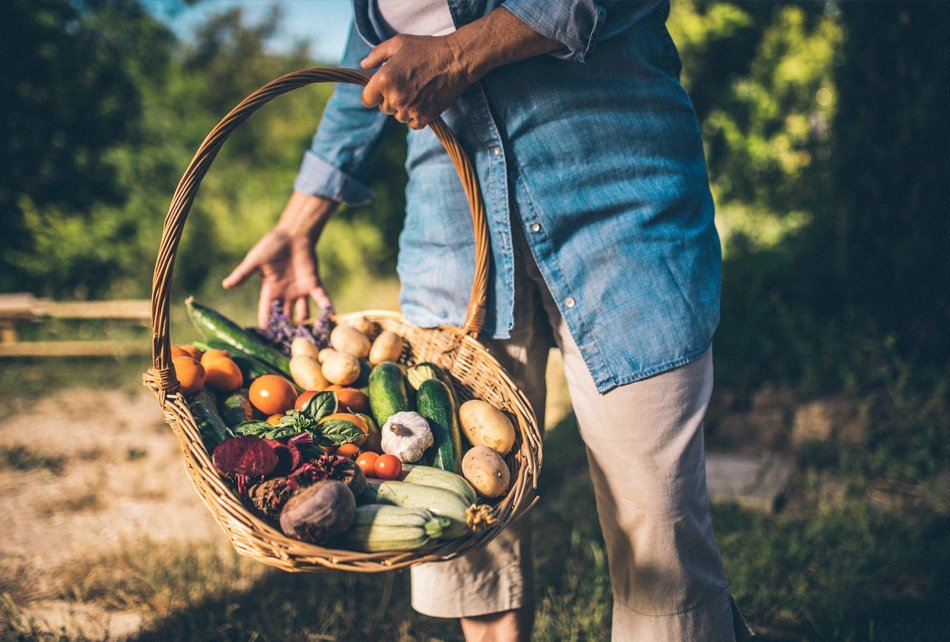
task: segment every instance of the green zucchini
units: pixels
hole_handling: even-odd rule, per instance
[[[430,362],[423,362],[409,368],[407,374],[408,381],[413,389],[418,390],[424,381],[431,379],[439,379],[448,389],[453,405],[457,410],[460,404],[454,384],[450,376],[440,367]]]
[[[369,394],[371,410],[377,425],[382,426],[394,414],[412,410],[408,395],[406,378],[398,365],[392,362],[384,362],[374,367],[369,378]]]
[[[462,537],[472,532],[468,524],[468,509],[470,505],[461,495],[446,489],[398,481],[387,481],[375,479],[367,479],[367,487],[357,499],[359,504],[381,504],[399,506],[406,508],[420,508],[428,510],[434,515],[446,518],[449,522],[442,535],[443,539],[453,539]]]
[[[208,339],[216,339],[222,341],[230,347],[258,359],[272,368],[278,373],[292,380],[289,368],[289,357],[265,343],[260,339],[241,328],[229,319],[212,309],[195,302],[192,297],[188,297],[185,302],[189,318],[197,329]]]
[[[427,510],[377,504],[357,506],[353,525],[340,537],[341,544],[347,549],[369,552],[394,551],[409,551],[421,548],[435,539],[442,537],[444,531],[450,524],[446,518],[436,516]]]
[[[249,400],[247,388],[241,388],[227,396],[220,404],[220,415],[224,422],[230,429],[240,424],[252,420],[254,416],[253,408]]]
[[[218,411],[214,393],[207,388],[202,388],[193,394],[188,401],[189,407],[195,419],[202,441],[210,454],[220,442],[232,436]]]
[[[423,465],[403,464],[402,470],[401,481],[408,482],[419,485],[437,487],[452,491],[464,498],[470,504],[477,503],[477,493],[470,483],[460,475],[440,469]]]
[[[437,378],[424,380],[417,390],[416,402],[417,412],[427,420],[433,436],[433,445],[425,451],[422,458],[425,464],[456,473],[461,472],[461,436],[456,408],[453,404],[449,390],[445,384]]]

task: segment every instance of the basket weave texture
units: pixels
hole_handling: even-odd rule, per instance
[[[518,437],[512,451],[506,458],[513,479],[508,494],[491,508],[496,523],[481,531],[458,540],[442,541],[421,551],[366,553],[326,548],[288,537],[247,507],[214,467],[202,443],[196,423],[180,390],[172,365],[169,320],[172,269],[183,227],[201,181],[227,137],[258,108],[283,93],[317,82],[343,82],[365,85],[371,74],[358,70],[310,68],[284,75],[253,92],[224,117],[203,141],[178,185],[167,214],[152,283],[152,366],[145,374],[143,383],[157,395],[166,422],[171,426],[182,446],[186,470],[198,493],[239,553],[287,571],[312,571],[331,569],[360,572],[383,572],[419,563],[450,560],[487,543],[532,505],[541,463],[541,437],[532,408],[501,366],[477,338],[484,318],[489,258],[487,220],[475,173],[464,151],[441,118],[429,124],[445,148],[457,170],[470,205],[476,241],[476,269],[465,323],[460,327],[420,328],[406,322],[398,312],[370,311],[356,313],[403,337],[406,345],[402,360],[409,365],[427,361],[438,365],[451,375],[462,398],[480,398],[505,411],[514,421]]]

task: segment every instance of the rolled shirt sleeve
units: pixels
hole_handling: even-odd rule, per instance
[[[351,205],[372,203],[373,194],[362,181],[368,173],[378,150],[389,117],[375,108],[366,108],[361,100],[362,86],[340,83],[336,88],[324,111],[310,148],[305,154],[294,187],[297,191],[328,198]],[[359,68],[359,63],[372,49],[360,36],[351,23],[345,52],[340,66],[346,68]]]
[[[606,10],[602,4],[591,0],[573,0],[569,2],[550,2],[550,0],[505,0],[501,6],[509,11],[537,33],[549,39],[558,41],[564,45],[564,49],[554,51],[551,55],[560,58],[584,63],[587,56],[593,49],[606,16]]]

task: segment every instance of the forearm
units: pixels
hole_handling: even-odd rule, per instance
[[[304,239],[314,244],[319,237],[328,219],[337,208],[339,203],[331,199],[320,196],[316,196],[295,190],[292,194],[279,219],[276,229],[286,233],[293,239]]]
[[[499,7],[484,17],[463,26],[448,36],[447,39],[455,54],[457,62],[470,82],[475,82],[495,68],[556,50],[563,46],[558,41],[549,39],[537,33],[504,7]]]

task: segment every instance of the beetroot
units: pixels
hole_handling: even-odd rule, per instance
[[[302,461],[302,456],[300,451],[292,441],[285,443],[276,440],[268,439],[263,440],[273,448],[278,458],[278,462],[272,473],[275,476],[285,476],[290,474],[296,470],[300,465]]]
[[[223,474],[230,474],[243,475],[249,477],[260,477],[270,474],[278,464],[278,455],[273,447],[264,440],[253,436],[240,436],[227,439],[220,443],[215,449],[212,456],[212,460],[217,470]]]
[[[324,480],[297,492],[286,504],[280,514],[280,525],[285,534],[308,542],[319,543],[348,529],[355,518],[356,504],[354,495],[344,483],[332,480]]]

